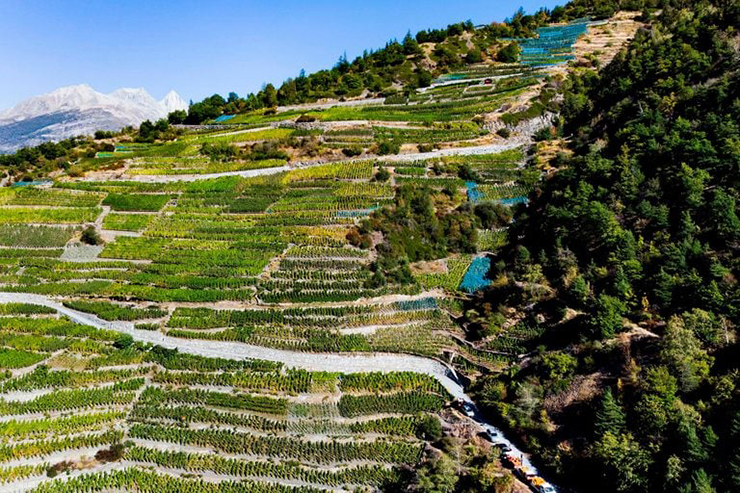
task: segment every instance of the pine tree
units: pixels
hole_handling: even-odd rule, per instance
[[[729,459],[727,462],[727,472],[726,476],[730,485],[732,486],[734,490],[740,490],[740,450],[737,446],[740,441],[740,411],[734,414],[731,422],[729,438],[729,443],[725,443],[725,447],[730,450]]]
[[[683,456],[691,461],[700,462],[707,460],[708,456],[707,451],[704,446],[697,433],[696,425],[687,416],[682,415],[679,419],[677,430],[679,441],[683,449]]]
[[[711,478],[703,469],[699,469],[695,471],[692,477],[693,487],[692,491],[696,493],[716,493],[716,491],[712,484]]]
[[[625,417],[624,413],[614,397],[612,393],[611,389],[607,388],[602,398],[600,407],[596,412],[594,426],[595,435],[601,437],[607,432],[617,435],[625,429]]]

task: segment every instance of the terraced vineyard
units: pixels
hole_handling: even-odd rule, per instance
[[[151,464],[186,476],[217,477],[234,481],[262,476],[288,490],[297,482],[313,489],[376,487],[393,478],[392,464],[414,463],[421,455],[425,430],[450,396],[434,377],[411,373],[367,373],[359,376],[285,369],[280,364],[252,360],[236,361],[192,356],[154,346],[145,346],[112,331],[88,328],[57,316],[55,311],[34,305],[0,303],[2,344],[37,358],[15,357],[0,385],[4,399],[0,404],[4,442],[0,450],[0,459],[3,463],[3,482],[27,481],[63,474],[78,477],[58,487],[69,487],[87,479],[83,471],[101,469],[116,477],[146,477],[141,468]],[[191,325],[216,325],[214,313],[194,311],[175,314]],[[132,317],[122,313],[116,319]]]
[[[176,140],[152,144],[124,142],[96,156],[84,177],[65,176],[48,185],[0,190],[0,302],[0,330],[0,428],[5,441],[0,450],[0,481],[11,489],[47,492],[121,490],[290,492],[379,490],[399,480],[402,465],[419,463],[429,442],[437,439],[441,414],[453,398],[466,399],[456,374],[500,371],[526,349],[536,333],[521,325],[487,345],[464,344],[466,333],[455,321],[465,299],[489,284],[490,255],[505,244],[510,208],[523,206],[541,174],[525,153],[550,107],[545,88],[550,63],[566,61],[569,47],[587,27],[586,22],[540,30],[540,40],[525,43],[521,63],[483,63],[444,77],[398,104],[336,105],[330,107],[247,112],[213,121],[218,127],[181,130]],[[384,214],[430,212],[422,202],[402,198],[418,189],[433,199],[434,229],[449,227],[445,251],[408,250],[398,274],[389,267],[389,240],[408,241],[371,224]],[[454,244],[452,237],[464,227],[473,247]],[[414,235],[413,221],[404,219],[398,223]]]

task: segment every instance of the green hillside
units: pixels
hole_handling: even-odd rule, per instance
[[[580,1],[481,27],[465,22],[409,35],[350,61],[343,56],[332,69],[298,76],[244,97],[214,95],[158,122],[46,144],[0,157],[0,429],[0,483],[12,491],[420,492],[719,492],[739,490],[740,405],[738,400],[736,251],[740,237],[736,184],[740,162],[740,8],[731,1]]]

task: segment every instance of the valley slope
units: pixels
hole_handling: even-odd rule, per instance
[[[621,415],[641,369],[627,364],[618,376],[596,369],[632,348],[639,363],[652,367],[639,342],[660,339],[660,316],[670,315],[638,300],[639,284],[627,285],[636,268],[625,253],[644,247],[603,210],[623,202],[584,206],[581,195],[619,193],[627,186],[591,176],[569,182],[576,174],[605,172],[601,158],[587,152],[614,152],[611,136],[622,135],[608,104],[636,58],[648,64],[649,54],[634,55],[648,39],[661,40],[661,19],[692,19],[688,11],[613,12],[618,5],[585,8],[579,1],[553,13],[518,14],[509,23],[479,29],[463,24],[334,69],[339,75],[333,86],[289,84],[244,98],[215,96],[171,117],[170,122],[23,151],[4,161],[10,186],[0,189],[0,424],[7,442],[0,448],[0,474],[7,490],[39,492],[131,490],[313,493],[314,491],[646,491],[647,479],[628,483],[649,467]],[[697,423],[659,365],[645,378],[656,385],[646,392],[670,399],[661,382],[674,389],[672,404]],[[690,485],[701,468],[681,457],[677,481]],[[598,407],[599,445],[579,447]],[[682,111],[669,96],[657,106],[669,113]],[[394,82],[377,81],[379,91],[364,86],[378,72]],[[572,471],[596,463],[593,472],[573,480]],[[686,171],[684,184],[706,179]],[[354,75],[368,74],[351,94]],[[652,219],[672,217],[656,206]],[[629,158],[613,157],[627,171]],[[640,142],[639,124],[630,142]]]

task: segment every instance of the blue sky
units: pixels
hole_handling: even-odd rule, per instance
[[[121,87],[144,87],[157,99],[173,88],[186,99],[199,100],[216,92],[223,94],[233,91],[243,95],[260,89],[264,82],[279,83],[305,69],[308,73],[332,66],[344,51],[351,60],[365,49],[382,47],[390,38],[402,38],[407,31],[443,27],[450,23],[470,19],[476,24],[503,20],[521,6],[530,13],[542,6],[551,7],[564,2],[549,0],[518,0],[514,3],[486,0],[432,0],[420,1],[386,0],[358,1],[298,0],[249,1],[77,0],[0,0],[0,108],[10,107],[24,99],[66,85],[86,83],[105,93]]]

